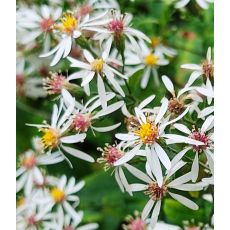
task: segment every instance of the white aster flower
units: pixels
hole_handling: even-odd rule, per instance
[[[126,53],[126,59],[125,64],[129,66],[130,64],[131,66],[135,65],[135,67],[130,71],[129,76],[132,76],[135,72],[139,70],[144,69],[144,72],[141,81],[141,88],[146,88],[148,84],[151,74],[153,75],[154,79],[156,85],[159,85],[159,77],[157,71],[158,67],[160,66],[164,66],[170,63],[169,62],[169,61],[162,56],[162,54],[158,52],[160,51],[155,51],[153,52],[143,41],[139,41],[140,49],[141,47],[140,52],[134,53],[135,52]]]
[[[185,64],[181,65],[181,68],[190,70],[194,70],[193,71],[185,87],[189,87],[201,76],[203,76],[206,81],[205,82],[205,83],[207,90],[213,91],[212,89],[212,85],[210,79],[212,79],[214,75],[214,66],[211,59],[211,47],[209,47],[207,53],[206,58],[201,65],[195,64]],[[211,92],[210,94],[212,94]]]
[[[203,152],[204,152],[207,158],[208,163],[210,171],[213,175],[214,171],[213,152],[213,134],[211,130],[213,129],[214,121],[214,116],[210,115],[203,123],[201,127],[202,128],[195,128],[195,127],[191,130],[188,129],[185,125],[177,123],[178,124],[174,124],[174,127],[185,134],[189,136],[188,137],[201,142],[204,144],[202,145],[194,145],[190,144],[190,146],[186,148],[182,154],[182,156],[192,149],[195,153],[195,156],[193,162],[191,172],[192,170],[192,180],[194,183],[197,179],[199,171],[199,155]],[[174,138],[176,140],[167,140],[166,139],[166,143],[169,144],[180,143],[180,141],[178,141],[173,136],[175,135],[171,133],[172,139]]]
[[[52,216],[49,211],[51,210],[45,206],[41,205],[38,205],[34,203],[31,203],[29,206],[18,215],[17,216],[16,222],[17,224],[17,230],[36,230],[40,229],[39,226],[43,226],[43,224],[48,222],[50,221]]]
[[[139,146],[136,147],[130,150],[127,150],[125,146],[123,146],[123,142],[118,143],[120,144],[114,144],[112,145],[106,144],[104,148],[98,148],[98,150],[102,153],[101,157],[97,159],[97,162],[100,163],[104,164],[104,170],[106,171],[112,168],[113,169],[112,174],[114,173],[114,174],[116,181],[120,188],[122,192],[127,191],[131,196],[132,194],[129,184],[125,176],[123,168],[125,168],[131,173],[135,175],[138,171],[139,174],[143,174],[141,171],[131,165],[122,162],[122,157],[126,155],[126,159],[128,158],[132,158],[134,154],[134,153],[138,153],[138,150]]]
[[[75,210],[76,206],[78,206],[79,202],[79,197],[74,193],[76,193],[81,190],[84,185],[84,181],[81,181],[77,183],[76,182],[74,177],[71,177],[67,183],[67,179],[65,175],[62,175],[55,187],[52,187],[49,192],[46,196],[36,200],[37,203],[46,207],[50,210],[54,207],[56,207],[57,212],[60,217],[58,218],[64,218],[65,213],[66,213],[73,219],[80,222],[82,218],[82,213]]]
[[[215,1],[213,0],[195,0],[198,5],[202,8],[204,9],[208,9],[209,8],[209,4],[213,3]],[[175,6],[175,8],[182,8],[186,6],[191,0],[177,0],[177,2]]]
[[[30,66],[26,67],[26,63],[24,59],[19,59],[17,60],[16,71],[16,85],[17,95],[20,96],[25,96],[29,98],[36,99],[41,97],[42,98],[46,97],[47,95],[46,91],[42,88],[42,78],[38,77],[29,77],[29,75],[33,73],[34,69],[33,67],[29,65]]]
[[[44,150],[47,150],[50,154],[54,149],[58,149],[58,153],[65,158],[72,168],[72,166],[68,158],[64,155],[63,151],[78,158],[82,159],[89,162],[94,162],[94,159],[89,155],[81,151],[71,147],[68,147],[67,144],[71,144],[76,143],[83,142],[86,136],[85,133],[70,135],[68,132],[72,122],[69,122],[69,118],[74,109],[75,103],[74,98],[71,103],[64,112],[62,116],[61,115],[63,108],[63,103],[62,99],[59,108],[58,108],[56,104],[54,106],[50,125],[46,123],[42,124],[29,124],[27,125],[36,127],[43,133],[42,140]]]
[[[177,55],[177,51],[176,50],[172,48],[167,46],[167,45],[162,42],[161,38],[157,37],[152,37],[151,40],[151,45],[155,50],[158,53],[162,55],[163,55],[173,58],[171,57],[175,57]]]
[[[31,42],[38,38],[40,36],[44,34],[45,35],[44,48],[44,52],[46,52],[50,49],[51,37],[50,37],[55,21],[61,16],[62,10],[60,7],[56,7],[55,9],[51,7],[46,5],[42,5],[39,9],[39,7],[28,8],[24,7],[20,8],[17,12],[17,25],[20,29],[24,29],[22,32],[25,34],[23,35],[20,41],[22,44],[26,44]]]
[[[87,93],[90,93],[89,88],[89,82],[93,80],[95,76],[97,80],[97,83],[98,93],[102,106],[102,108],[105,109],[107,108],[106,93],[105,85],[103,81],[103,77],[107,78],[106,79],[122,97],[125,97],[124,91],[118,83],[115,77],[115,75],[117,75],[122,78],[126,80],[126,76],[125,76],[115,69],[109,65],[110,61],[110,59],[108,56],[108,51],[104,51],[102,54],[102,57],[96,58],[94,58],[90,52],[86,50],[83,50],[84,57],[86,58],[87,62],[82,62],[70,57],[68,57],[68,59],[71,63],[70,67],[76,67],[84,70],[82,70],[73,74],[68,77],[71,79],[77,79],[82,78],[82,81],[81,86],[87,87],[89,92]]]
[[[54,217],[53,221],[46,224],[45,226],[45,230],[93,230],[98,228],[100,226],[96,223],[91,223],[79,226],[81,221],[83,217],[83,212],[78,212],[78,213],[81,218],[79,219],[74,219],[68,214],[64,214],[62,209],[59,209],[57,215],[55,216]]]
[[[110,114],[119,109],[124,105],[124,101],[118,101],[114,103],[109,105],[105,110],[103,109],[98,110],[98,109],[101,105],[101,103],[98,95],[94,97],[93,97],[87,102],[84,104],[86,105],[76,102],[75,107],[70,116],[69,121],[71,122],[71,126],[70,127],[73,132],[81,133],[83,132],[87,132],[90,127],[94,134],[94,131],[101,132],[108,132],[115,129],[120,126],[121,122],[110,126],[102,127],[95,127],[94,124],[98,120],[102,117]],[[70,104],[73,99],[72,97],[67,91],[63,90],[62,95],[63,95],[64,103]],[[106,96],[106,100],[107,102],[115,97],[115,93],[107,93]]]
[[[116,134],[116,138],[125,142],[127,146],[139,146],[139,150],[143,146],[145,150],[150,148],[152,153],[146,151],[147,162],[152,163],[152,157],[153,153],[157,156],[165,167],[167,169],[171,168],[171,163],[169,158],[166,152],[161,146],[163,140],[169,141],[171,138],[175,138],[172,134],[165,134],[164,131],[167,126],[181,119],[188,111],[189,107],[180,115],[176,118],[172,120],[168,121],[165,120],[164,116],[168,108],[169,102],[166,98],[162,98],[162,104],[157,113],[158,114],[145,114],[140,110],[136,107],[135,109],[136,117],[130,120],[130,124],[128,124],[128,129],[129,133],[125,134],[126,133],[120,133]],[[176,135],[176,140],[178,140],[182,143],[186,143],[195,144],[199,145],[203,143],[187,137]],[[131,157],[127,158],[126,155],[120,160],[123,163],[127,162],[135,156],[135,151]]]
[[[106,48],[110,50],[113,40],[116,44],[118,43],[122,43],[123,38],[129,41],[132,45],[134,47],[139,50],[140,48],[139,44],[136,41],[142,39],[150,43],[151,41],[145,34],[140,31],[133,28],[131,26],[132,15],[130,14],[124,13],[126,14],[122,14],[117,10],[112,10],[110,14],[108,18],[109,18],[109,22],[105,25],[104,24],[103,30],[99,31],[94,37],[95,40],[99,40],[101,44],[104,43]]]
[[[176,94],[174,86],[170,78],[165,75],[163,77],[162,75],[162,80],[166,88],[170,93],[172,96],[169,101],[169,105],[168,109],[170,113],[174,115],[178,115],[182,113],[185,108],[189,106],[190,108],[190,112],[192,112],[195,110],[199,112],[200,112],[198,105],[199,103],[203,102],[203,100],[197,93],[195,89],[197,88],[193,87],[185,87],[178,91],[178,93]],[[193,100],[189,103],[185,100]]]
[[[101,30],[97,28],[94,26],[106,23],[103,18],[104,18],[107,13],[107,12],[104,13],[94,17],[95,18],[88,18],[88,17],[84,19],[80,18],[78,19],[74,16],[73,12],[65,12],[60,20],[60,23],[55,23],[54,28],[57,33],[60,33],[61,38],[57,46],[47,53],[40,55],[40,57],[47,57],[52,55],[55,54],[50,66],[54,66],[55,65],[59,62],[61,58],[63,58],[67,57],[71,50],[72,44],[74,39],[78,39],[82,34],[82,31],[86,30],[89,31],[97,31]]]
[[[162,199],[168,194],[174,199],[178,201],[182,204],[191,209],[196,210],[199,208],[194,202],[187,198],[181,195],[175,193],[170,190],[176,191],[174,190],[187,191],[199,191],[203,189],[202,183],[193,184],[188,182],[190,181],[192,176],[191,171],[177,178],[171,179],[174,174],[186,164],[185,162],[172,159],[173,164],[171,168],[166,172],[164,177],[163,175],[160,163],[156,154],[157,153],[153,153],[149,148],[145,151],[151,152],[153,161],[151,164],[146,163],[146,170],[148,179],[141,178],[138,174],[135,176],[147,184],[130,184],[132,192],[141,191],[145,191],[144,194],[149,196],[149,200],[145,206],[142,212],[142,219],[145,220],[150,214],[152,210],[152,213],[150,222],[150,226],[154,229],[157,222],[158,216],[160,211]]]
[[[77,17],[82,17],[90,15],[96,15],[105,11],[105,10],[114,9],[119,9],[119,5],[116,0],[87,0],[89,1],[84,1],[83,4],[77,7],[76,12]]]
[[[25,195],[29,195],[31,193],[32,189],[35,184],[43,184],[44,182],[44,177],[38,166],[45,165],[55,164],[60,162],[64,160],[64,158],[57,152],[54,153],[50,155],[36,155],[34,151],[32,150],[28,150],[25,154],[21,156],[21,164],[20,168],[16,171],[16,177],[18,177],[16,189],[17,187],[17,192],[21,190],[21,189],[25,189],[24,190]]]

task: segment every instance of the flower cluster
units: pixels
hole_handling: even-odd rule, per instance
[[[75,211],[81,199],[75,194],[84,187],[84,181],[76,182],[75,178],[49,176],[45,167],[65,161],[73,168],[70,155],[93,164],[95,160],[91,152],[85,153],[83,145],[91,134],[97,141],[97,133],[111,134],[115,141],[98,147],[97,163],[103,164],[105,171],[111,171],[121,191],[133,196],[138,192],[144,193],[146,203],[141,212],[127,218],[123,226],[123,230],[136,230],[159,229],[166,229],[180,229],[157,221],[164,199],[170,198],[193,210],[199,210],[198,206],[190,192],[204,191],[213,186],[214,162],[214,141],[213,137],[214,115],[213,99],[214,95],[214,67],[211,56],[211,48],[209,47],[205,58],[198,64],[182,64],[181,68],[192,72],[186,84],[178,90],[178,86],[173,82],[172,77],[159,75],[179,52],[170,47],[158,37],[150,38],[132,25],[133,16],[128,13],[122,13],[116,0],[89,0],[82,4],[75,5],[68,0],[68,9],[64,9],[58,1],[50,6],[46,5],[31,7],[24,5],[19,6],[17,12],[18,47],[17,60],[17,95],[33,98],[42,98],[48,102],[51,97],[54,101],[49,121],[45,120],[39,124],[25,124],[37,128],[40,136],[34,139],[34,147],[21,155],[17,176],[17,194],[18,198],[17,217],[18,229],[51,229],[55,230],[96,229],[99,224],[93,223],[78,227],[83,218],[83,211]],[[142,73],[138,87],[145,90],[153,80],[156,87],[163,86],[166,94],[160,99],[157,92],[150,92],[149,96],[142,100],[136,99],[129,82],[136,73]],[[110,122],[109,116],[117,116],[117,122],[103,126],[103,120]],[[207,8],[210,1],[196,1],[203,8]],[[176,2],[176,8],[184,7],[189,1]],[[39,60],[36,67],[30,53],[34,53]],[[40,76],[32,76],[37,69]],[[123,129],[114,131],[122,125]]]

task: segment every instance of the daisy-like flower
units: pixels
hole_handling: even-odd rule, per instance
[[[208,9],[209,8],[209,4],[213,3],[215,1],[213,0],[195,0],[198,5],[202,8],[204,9]],[[191,0],[177,0],[177,2],[175,6],[175,8],[182,8],[186,6]]]
[[[168,109],[171,114],[176,116],[182,113],[186,107],[190,106],[190,111],[192,111],[195,109],[197,109],[197,105],[201,102],[203,102],[203,99],[199,96],[195,90],[192,90],[196,88],[189,87],[185,88],[184,88],[178,91],[178,93],[176,94],[174,86],[172,82],[166,75],[162,76],[162,80],[166,88],[170,93],[172,96],[169,101],[169,104]],[[187,100],[192,100],[189,104],[187,101]]]
[[[76,12],[77,17],[82,17],[86,16],[90,14],[97,14],[106,10],[113,9],[119,9],[119,5],[116,0],[89,0],[87,1],[86,1],[81,5],[77,7]]]
[[[61,94],[63,89],[65,89],[71,92],[75,92],[80,91],[80,87],[77,85],[69,82],[69,77],[66,77],[60,73],[56,72],[50,72],[50,77],[43,79],[43,87],[47,92],[47,93],[51,95],[54,94],[60,95]]]
[[[41,205],[38,205],[34,203],[31,203],[28,208],[21,212],[20,215],[17,215],[16,224],[17,222],[17,229],[20,230],[38,230],[45,223],[47,223],[51,221],[51,217],[52,217],[49,212],[51,210],[45,206]]]
[[[80,211],[79,213],[74,209],[79,203],[79,198],[76,194],[77,192],[81,190],[84,185],[84,181],[81,181],[77,183],[76,182],[74,177],[71,177],[67,183],[67,179],[65,175],[63,175],[55,186],[51,188],[47,196],[40,199],[35,200],[39,204],[47,207],[47,209],[52,210],[53,206],[57,208],[57,213],[61,213],[63,216],[59,214],[62,219],[64,218],[64,214],[66,213],[72,218],[76,221],[81,221],[82,217],[82,213]]]
[[[53,152],[53,150],[57,149],[59,154],[65,158],[70,165],[72,168],[72,166],[68,158],[64,155],[63,151],[78,158],[82,159],[89,162],[94,162],[94,159],[89,155],[81,151],[71,147],[69,147],[65,144],[71,144],[76,143],[83,142],[86,136],[85,133],[70,135],[72,134],[68,134],[71,124],[68,120],[70,116],[74,109],[75,103],[74,98],[71,103],[65,111],[61,117],[63,109],[63,101],[61,101],[59,109],[56,104],[54,106],[50,125],[45,122],[44,124],[28,124],[26,125],[37,127],[39,131],[43,133],[42,138],[43,148],[49,153]]]
[[[122,162],[118,165],[115,164],[124,156],[126,156],[126,158],[132,158],[133,154],[136,153],[137,155],[139,146],[136,147],[131,150],[126,150],[126,148],[124,147],[122,142],[118,143],[120,144],[115,144],[111,145],[107,144],[106,145],[102,150],[102,148],[98,148],[98,150],[102,153],[102,157],[98,158],[96,162],[104,164],[104,170],[107,171],[110,169],[113,169],[112,173],[114,173],[115,179],[121,190],[123,193],[125,190],[131,195],[132,195],[129,184],[126,178],[124,173],[123,168],[126,168],[130,173],[134,174],[138,172],[141,176],[142,175],[144,174],[139,170],[131,165],[130,165],[126,163],[123,164]]]
[[[20,178],[17,181],[17,192],[21,190],[21,189],[25,189],[24,190],[25,195],[29,195],[31,192],[33,187],[36,183],[39,184],[43,184],[44,182],[44,177],[41,172],[38,166],[45,165],[55,164],[60,162],[64,160],[64,158],[57,152],[56,152],[51,155],[38,155],[32,150],[28,150],[25,154],[21,156],[21,162],[20,167],[17,171],[15,176]]]
[[[99,40],[102,44],[105,40],[105,46],[109,51],[114,40],[115,44],[120,44],[125,41],[122,39],[127,39],[132,45],[134,47],[138,49],[139,50],[140,48],[138,44],[137,40],[142,39],[150,43],[151,41],[145,34],[140,31],[133,28],[131,26],[132,15],[130,14],[124,13],[126,14],[121,14],[120,11],[116,10],[112,10],[109,16],[109,21],[105,26],[104,24],[103,30],[99,31],[94,37],[95,40]]]
[[[59,209],[57,215],[55,215],[53,221],[48,223],[45,225],[46,229],[53,230],[93,230],[98,228],[100,226],[96,223],[91,223],[79,226],[81,221],[83,217],[83,212],[78,212],[78,213],[81,218],[79,219],[73,219],[70,215],[66,214],[64,214],[62,209]]]
[[[183,155],[187,153],[189,150],[193,150],[195,154],[195,156],[193,162],[191,171],[192,173],[192,180],[194,183],[197,179],[199,171],[199,154],[203,153],[204,152],[207,158],[208,164],[211,172],[213,175],[214,170],[213,153],[212,154],[213,146],[213,134],[211,130],[212,130],[214,123],[214,116],[210,115],[204,122],[201,127],[202,128],[195,128],[195,127],[191,130],[188,129],[185,125],[177,123],[173,125],[175,128],[180,131],[187,135],[188,137],[201,142],[204,144],[202,145],[191,145],[184,150]],[[181,142],[176,140],[177,139],[173,137],[175,135],[173,134],[168,134],[169,136],[172,135],[172,138],[174,138],[174,140],[166,140],[166,144],[171,144]]]
[[[16,84],[17,96],[25,96],[33,99],[42,98],[46,97],[47,95],[46,91],[42,88],[42,79],[39,77],[29,77],[29,75],[33,73],[34,69],[34,68],[30,66],[26,67],[26,61],[23,59],[19,59],[17,60],[16,71]]]
[[[128,215],[125,219],[125,221],[126,223],[122,225],[122,229],[125,230],[150,230],[150,226],[148,226],[148,224],[146,220],[142,220],[141,217],[140,213],[137,211],[135,211],[133,217],[132,215]]]
[[[99,119],[103,116],[110,114],[119,109],[124,105],[124,101],[118,101],[108,106],[106,110],[100,109],[98,112],[98,108],[102,105],[101,104],[98,94],[97,96],[93,97],[84,105],[80,103],[75,103],[75,108],[72,113],[69,119],[71,123],[70,129],[71,128],[73,132],[82,133],[87,132],[90,127],[94,134],[94,131],[101,132],[108,132],[115,129],[120,126],[121,122],[110,126],[102,127],[95,127],[93,124]],[[73,99],[71,95],[66,91],[63,91],[62,95],[65,103],[70,104]],[[116,94],[112,93],[107,93],[106,96],[106,101],[108,101],[114,98]]]
[[[122,97],[126,97],[123,90],[117,81],[115,77],[115,74],[124,79],[128,78],[122,74],[118,71],[109,65],[110,61],[110,59],[108,56],[108,50],[107,50],[102,53],[102,57],[94,58],[90,52],[86,50],[83,50],[83,52],[84,56],[87,61],[88,62],[82,62],[70,57],[68,57],[68,59],[71,63],[70,67],[76,67],[84,70],[75,73],[70,76],[70,79],[77,79],[82,78],[83,80],[81,84],[81,86],[87,86],[88,90],[89,88],[89,82],[93,80],[96,76],[97,82],[98,93],[102,106],[102,108],[105,109],[107,108],[106,93],[105,85],[103,79],[103,78],[107,78],[106,79]]]
[[[136,116],[132,119],[130,123],[127,127],[128,127],[129,134],[121,133],[116,134],[116,138],[120,140],[125,141],[127,146],[140,146],[139,149],[143,146],[145,150],[151,148],[151,150],[160,160],[166,169],[170,169],[171,165],[170,159],[165,151],[161,146],[163,142],[161,141],[168,139],[174,138],[174,136],[170,134],[165,134],[164,131],[167,126],[175,122],[183,117],[188,111],[189,107],[181,114],[176,118],[169,121],[165,121],[164,115],[168,109],[169,101],[163,97],[161,106],[156,114],[145,114],[140,110],[136,106],[135,110]],[[197,144],[198,145],[203,144],[202,142],[194,140],[194,139],[178,135],[175,137],[183,143]],[[135,156],[135,151],[132,156],[128,158],[125,156],[120,159],[116,164],[124,163],[131,159]],[[150,163],[152,158],[153,153],[146,152],[147,161]]]
[[[169,47],[163,43],[160,37],[155,37],[155,36],[151,38],[151,45],[155,50],[157,53],[168,56],[169,57],[175,57],[177,55],[177,51],[174,49],[170,47]]]
[[[24,35],[21,39],[20,41],[22,44],[26,44],[31,42],[38,38],[40,36],[44,34],[45,35],[44,48],[44,52],[47,52],[50,48],[51,38],[50,36],[52,32],[53,26],[56,20],[61,16],[62,10],[60,7],[55,7],[55,9],[51,7],[46,5],[42,5],[39,9],[39,7],[29,8],[21,7],[17,12],[17,26],[20,28],[25,29],[25,31],[23,30]]]
[[[211,85],[212,86],[210,79],[212,79],[214,76],[214,66],[211,59],[211,47],[209,47],[207,53],[206,58],[201,65],[195,64],[185,64],[181,65],[181,68],[191,70],[193,70],[193,72],[190,77],[186,85],[186,87],[188,87],[192,85],[200,76],[203,76],[205,80],[205,84],[208,90],[209,89],[212,91]]]
[[[133,217],[132,215],[128,215],[125,219],[125,221],[126,223],[122,225],[122,229],[125,230],[152,230],[151,226],[150,225],[150,219],[146,219],[146,220],[141,219],[141,214],[137,211],[135,211]],[[158,230],[179,230],[181,229],[177,226],[167,224],[163,222],[158,222],[155,227]]]
[[[55,54],[50,66],[54,66],[55,65],[59,62],[61,58],[63,58],[67,57],[71,50],[73,39],[77,39],[78,38],[82,35],[82,31],[86,30],[89,31],[97,31],[101,30],[94,26],[96,26],[105,23],[103,19],[107,13],[107,12],[104,13],[94,17],[90,19],[88,18],[84,20],[81,18],[77,19],[74,15],[73,12],[65,12],[62,18],[60,18],[60,22],[59,23],[55,23],[54,26],[55,31],[61,35],[61,39],[58,45],[57,46],[47,53],[40,55],[40,57],[47,57],[52,55]]]
[[[156,153],[151,153],[151,150],[148,148],[145,150],[152,154],[152,160],[151,164],[146,163],[146,170],[148,178],[147,180],[143,178],[141,180],[146,184],[130,184],[132,192],[140,191],[144,191],[144,194],[150,198],[144,208],[142,212],[142,219],[145,220],[150,214],[152,210],[152,213],[150,223],[151,229],[154,229],[157,222],[158,216],[160,211],[162,199],[168,194],[174,199],[178,201],[182,204],[191,209],[196,210],[199,208],[194,202],[187,198],[181,195],[175,193],[171,191],[172,188],[174,192],[175,190],[187,191],[199,191],[203,189],[202,183],[192,184],[193,183],[188,183],[191,179],[191,171],[177,178],[171,179],[171,177],[187,163],[174,158],[172,161],[172,167],[166,172],[164,176],[163,175],[161,165]]]
[[[131,76],[136,72],[139,70],[144,69],[144,72],[141,81],[141,88],[146,88],[148,84],[151,74],[153,75],[154,79],[156,85],[159,85],[159,77],[157,71],[158,67],[167,65],[170,62],[166,59],[165,59],[163,55],[157,51],[154,52],[142,41],[139,42],[141,48],[140,52],[136,53],[132,52],[128,54],[126,60],[125,64],[127,65],[131,65],[131,66],[135,65],[135,68],[134,68],[130,71],[129,76]]]

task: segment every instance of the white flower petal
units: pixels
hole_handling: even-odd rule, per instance
[[[156,152],[161,162],[165,167],[168,171],[171,167],[171,162],[168,156],[162,147],[157,143],[155,143],[154,146]]]
[[[162,78],[162,80],[165,86],[169,92],[173,95],[175,95],[175,92],[174,87],[172,81],[169,79],[170,78],[165,75],[163,75]]]
[[[145,206],[142,212],[141,217],[143,220],[147,219],[148,216],[151,210],[152,209],[155,202],[151,199],[150,199]]]
[[[164,98],[163,98],[161,102],[162,102],[162,104],[157,115],[155,120],[155,124],[158,124],[165,114],[168,108],[168,99]]]
[[[169,187],[174,187],[178,185],[180,185],[186,183],[191,180],[191,172],[189,172],[173,180],[168,184],[166,185]]]
[[[59,140],[63,143],[72,143],[83,142],[86,136],[86,134],[84,133],[80,134],[77,134],[69,136],[63,137]]]
[[[124,168],[125,166],[129,172],[139,179],[147,183],[150,183],[152,180],[144,173],[138,169],[134,167],[133,166],[128,164],[124,164]]]
[[[199,157],[197,152],[196,151],[195,157],[193,161],[191,170],[192,178],[192,182],[195,182],[197,180],[199,172]]]
[[[100,75],[98,73],[97,78],[97,84],[98,92],[102,107],[105,110],[107,107],[106,93],[105,86],[102,79]]]
[[[150,225],[152,228],[153,229],[155,228],[158,218],[160,212],[161,204],[161,200],[157,201],[157,202],[152,212],[151,220],[150,221]]]
[[[193,210],[198,210],[199,208],[197,204],[185,197],[171,192],[168,192],[173,198],[185,206]]]
[[[63,149],[68,153],[76,157],[89,162],[95,162],[95,160],[89,155],[81,151],[70,147],[62,146]]]
[[[137,183],[139,184],[135,183],[137,184],[130,184],[130,190],[133,192],[143,191],[147,189],[148,187],[149,186],[145,184],[141,184]]]

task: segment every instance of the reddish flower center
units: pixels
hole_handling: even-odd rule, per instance
[[[109,146],[107,150],[107,153],[106,158],[107,162],[111,165],[123,156],[123,153],[119,151],[116,147],[112,146]]]
[[[128,226],[127,225],[128,229],[129,230],[145,230],[146,228],[146,223],[142,220],[140,218],[136,218],[135,220],[134,218]]]
[[[148,184],[148,189],[149,190],[145,191],[145,195],[148,195],[151,199],[155,201],[160,200],[165,196],[167,191],[167,187],[164,185],[163,185],[160,187],[156,182],[152,182]]]
[[[65,226],[63,230],[74,230],[72,227],[68,226],[66,228]]]
[[[200,141],[204,143],[204,145],[193,145],[193,150],[197,152],[201,152],[206,149],[207,149],[207,148],[209,145],[209,139],[205,134],[198,131],[193,131],[191,135],[191,138],[195,140]]]
[[[30,216],[27,220],[28,225],[32,226],[37,225],[38,222],[37,221],[35,218],[35,216]]]
[[[174,113],[178,115],[179,113],[180,115],[183,109],[183,105],[178,99],[174,97],[175,98],[172,98],[169,100],[168,111],[169,109],[170,113]]]
[[[36,157],[33,155],[32,155],[25,157],[22,161],[22,165],[26,168],[28,169],[32,169],[36,164]]]
[[[76,130],[81,130],[79,131],[84,132],[88,130],[88,128],[91,124],[90,120],[89,115],[84,115],[79,113],[77,114],[76,114],[73,120],[73,125]]]
[[[19,87],[23,86],[23,85],[25,81],[24,76],[21,74],[17,74],[16,77],[16,86]]]
[[[48,19],[44,19],[40,22],[40,26],[42,30],[42,31],[47,32],[51,32],[52,31],[52,27],[54,23],[53,19],[49,18]]]
[[[51,94],[60,94],[62,89],[63,89],[63,85],[65,84],[66,80],[66,79],[63,75],[56,73],[52,73],[50,78],[48,78],[44,79],[44,87],[50,95]]]
[[[108,30],[114,33],[115,36],[119,36],[123,33],[124,27],[123,21],[118,19],[115,19],[111,21],[108,25]]]

